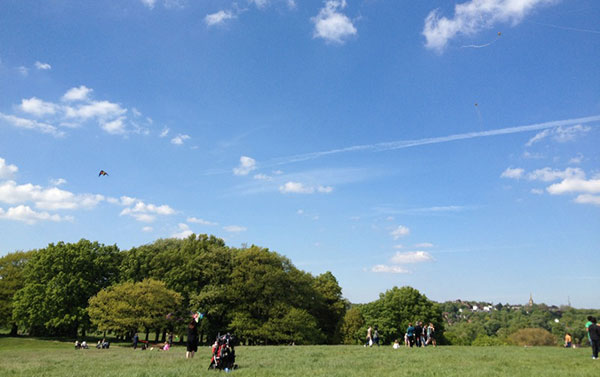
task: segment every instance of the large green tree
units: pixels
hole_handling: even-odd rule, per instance
[[[86,310],[89,299],[102,289],[111,285],[117,281],[120,262],[120,253],[116,245],[108,246],[82,239],[76,243],[63,243],[51,244],[35,253],[24,267],[23,275],[25,284],[15,295],[13,310],[13,319],[31,334],[40,335],[63,335],[76,336],[78,329],[86,330],[89,326],[89,318]]]
[[[436,329],[437,336],[440,337],[443,331],[442,313],[438,304],[430,300],[424,295],[417,290],[411,287],[406,286],[401,288],[395,287],[381,294],[378,300],[361,306],[361,311],[365,321],[362,331],[366,335],[366,327],[371,326],[377,326],[382,341],[388,343],[394,341],[394,339],[402,339],[409,323],[415,324],[416,321],[421,321],[425,324],[432,322]]]
[[[24,287],[25,282],[23,274],[24,267],[27,262],[35,252],[34,250],[26,252],[20,251],[8,254],[0,258],[0,327],[11,327],[11,335],[17,335],[18,327],[16,322],[13,318],[13,301],[15,293],[19,290]]]
[[[89,300],[89,306],[87,310],[92,323],[99,331],[110,331],[129,338],[140,329],[147,330],[158,330],[163,329],[169,325],[170,313],[178,312],[182,299],[180,294],[167,288],[163,282],[151,279],[146,279],[138,283],[127,282],[111,286],[102,290]]]

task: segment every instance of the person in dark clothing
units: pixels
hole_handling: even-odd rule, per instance
[[[415,338],[416,347],[421,347],[421,339],[422,329],[421,322],[416,322],[416,325],[414,326]]]
[[[600,328],[597,324],[597,322],[596,318],[592,318],[591,322],[593,323],[588,327],[589,335],[592,347],[593,357],[593,359],[598,359],[598,354],[600,346]]]
[[[410,322],[406,332],[409,341],[410,347],[413,347],[415,339],[415,329]]]
[[[134,350],[138,348],[137,347],[139,341],[139,337],[137,333],[135,333],[135,335],[133,337],[133,348]]]
[[[195,318],[193,318],[188,325],[187,334],[187,347],[186,358],[193,358],[195,352],[197,352],[198,346],[198,324]]]

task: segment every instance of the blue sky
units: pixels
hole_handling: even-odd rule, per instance
[[[0,254],[43,247],[51,242],[90,239],[125,249],[167,237],[184,237],[192,232],[214,234],[233,246],[256,243],[287,256],[300,268],[316,274],[331,270],[339,280],[345,297],[354,302],[369,302],[391,286],[411,285],[435,300],[469,299],[525,304],[531,292],[536,302],[598,308],[598,254],[600,242],[600,32],[600,6],[595,1],[509,0],[428,1],[340,0],[319,1],[279,0],[206,0],[38,1],[7,0],[0,2]],[[110,175],[97,177],[102,168]]]

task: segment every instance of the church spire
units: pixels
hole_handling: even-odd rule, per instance
[[[530,307],[533,306],[534,302],[533,301],[532,295],[530,292],[530,296],[528,304]]]

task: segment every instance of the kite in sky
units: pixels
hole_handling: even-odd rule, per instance
[[[497,38],[492,41],[488,43],[481,45],[464,45],[460,47],[462,48],[481,48],[489,46],[493,44],[498,41],[502,34],[501,32],[497,32]]]
[[[99,178],[101,176],[108,176],[108,173],[103,170],[100,170],[99,175],[98,173]]]

